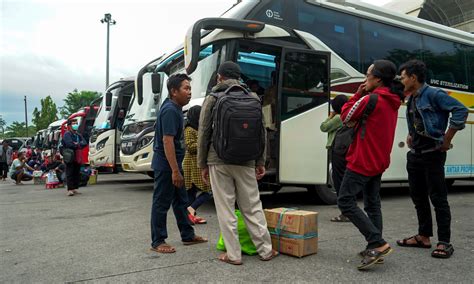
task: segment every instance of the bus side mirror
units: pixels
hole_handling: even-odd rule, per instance
[[[152,91],[154,94],[158,94],[161,93],[161,75],[158,73],[152,73],[151,75]]]
[[[112,100],[112,94],[111,92],[107,92],[106,94],[105,101],[105,108],[108,112],[111,108]]]

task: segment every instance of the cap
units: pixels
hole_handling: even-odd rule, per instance
[[[220,75],[230,79],[239,79],[241,74],[241,70],[238,64],[235,63],[231,61],[226,61],[219,66],[218,70],[218,74],[220,74]]]

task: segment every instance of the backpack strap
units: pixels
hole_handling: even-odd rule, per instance
[[[224,92],[226,94],[230,93],[231,90],[239,88],[241,90],[246,94],[250,93],[249,92],[246,88],[238,84],[234,84],[227,88]]]
[[[364,139],[366,130],[366,122],[368,117],[373,111],[374,110],[378,100],[378,95],[373,93],[369,95],[369,99],[368,104],[367,104],[361,119],[361,139]]]

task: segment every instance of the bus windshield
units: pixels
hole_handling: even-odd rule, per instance
[[[118,91],[120,91],[120,87],[116,89],[112,90],[112,101],[110,110],[106,110],[105,105],[105,95],[102,99],[98,113],[93,125],[94,129],[110,129],[111,125],[109,120],[109,116],[111,112],[115,107],[117,103],[118,95]]]
[[[143,101],[141,105],[138,104],[136,97],[134,97],[133,101],[126,117],[124,124],[124,126],[137,122],[152,120],[156,119],[157,106],[155,103],[153,95],[148,94],[144,94]],[[167,90],[164,87],[163,90]],[[167,92],[166,95],[167,97]]]

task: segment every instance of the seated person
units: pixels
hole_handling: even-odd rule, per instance
[[[248,86],[251,91],[255,93],[260,97],[262,97],[264,94],[264,88],[263,88],[259,85],[259,81],[257,80],[249,80],[247,83]]]
[[[58,154],[56,154],[53,162],[49,156],[49,162],[46,167],[46,169],[47,171],[54,170],[58,179],[59,183],[64,183],[65,177],[65,171],[66,167],[64,163],[63,163],[60,155]]]
[[[17,157],[12,163],[9,171],[8,176],[14,180],[15,180],[16,185],[22,185],[22,181],[28,181],[32,179],[32,175],[27,171],[26,170],[34,171],[34,169],[28,165],[26,163],[26,158],[25,153],[21,152],[19,152]]]

